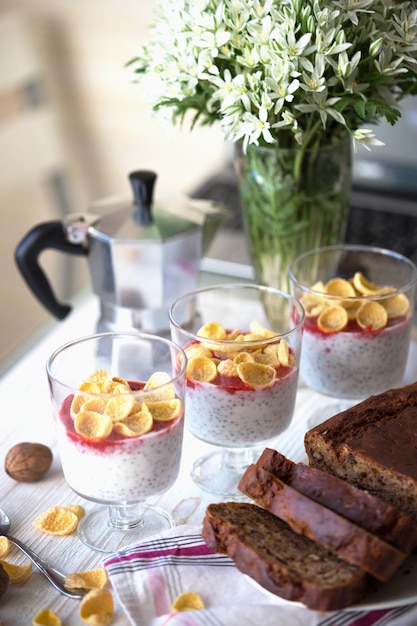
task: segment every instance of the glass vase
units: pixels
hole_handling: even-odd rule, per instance
[[[289,292],[288,268],[291,263],[298,255],[307,250],[343,242],[347,223],[351,185],[351,139],[347,132],[332,143],[306,149],[301,146],[294,148],[284,148],[274,144],[267,147],[249,145],[245,155],[241,144],[236,144],[234,160],[238,180],[243,221],[250,256],[258,283]]]

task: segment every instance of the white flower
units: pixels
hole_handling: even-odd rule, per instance
[[[363,145],[366,149],[370,150],[370,146],[381,146],[386,145],[376,138],[373,131],[370,129],[360,128],[353,131],[352,135],[354,142],[355,150],[356,148],[356,143]]]
[[[343,125],[345,122],[344,118],[338,111],[334,109],[334,106],[341,98],[328,98],[327,88],[323,91],[313,94],[313,98],[314,102],[310,104],[302,104],[296,105],[296,108],[304,113],[318,112],[320,116],[324,128],[326,128],[329,115],[339,123]]]

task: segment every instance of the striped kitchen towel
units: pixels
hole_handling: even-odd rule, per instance
[[[227,556],[213,553],[207,548],[201,536],[201,527],[185,525],[173,528],[140,544],[126,549],[108,557],[104,561],[114,592],[130,623],[136,626],[260,626],[415,626],[417,622],[417,606],[406,605],[393,608],[387,607],[376,598],[372,598],[373,605],[331,613],[325,613],[309,610],[299,604],[287,602],[261,589],[247,577],[241,574]],[[206,608],[201,610],[171,613],[171,605],[177,596],[188,591],[197,592],[202,598]]]

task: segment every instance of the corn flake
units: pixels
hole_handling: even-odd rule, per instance
[[[262,324],[255,320],[256,321],[252,321],[250,325],[250,332],[264,338],[270,338],[276,336],[276,333],[273,331],[264,327]]]
[[[289,367],[290,365],[290,353],[288,344],[286,340],[283,339],[279,341],[278,348],[278,357],[280,365],[284,367]]]
[[[33,522],[36,527],[42,531],[52,535],[62,536],[71,534],[77,527],[79,519],[76,513],[75,513],[67,507],[61,506],[54,506],[41,513]]]
[[[69,505],[65,505],[65,508],[72,512],[77,516],[78,520],[81,520],[85,515],[85,511],[84,507],[79,504],[71,504]]]
[[[88,439],[95,439],[108,437],[112,431],[113,426],[113,422],[110,417],[97,412],[89,411],[80,411],[77,415],[74,421],[74,426],[77,433]]]
[[[89,381],[96,383],[99,387],[102,392],[110,385],[112,381],[112,377],[108,371],[102,369],[98,369],[91,374],[88,378],[88,382]]]
[[[209,348],[204,346],[200,344],[194,344],[185,349],[185,351],[188,358],[189,359],[196,357],[200,357],[201,356],[210,358],[212,356],[212,352]]]
[[[187,371],[187,376],[192,380],[199,382],[210,382],[214,380],[217,376],[217,369],[216,365],[213,360],[206,357],[197,357],[192,359],[188,362]]]
[[[8,553],[9,553],[11,545],[11,543],[8,537],[4,536],[0,536],[0,558],[6,557]]]
[[[29,562],[23,565],[19,565],[10,563],[4,560],[0,560],[0,563],[7,574],[9,578],[10,584],[21,584],[25,582],[29,577],[32,571],[32,564],[33,563]]]
[[[201,337],[208,339],[221,340],[226,340],[227,334],[225,328],[220,324],[216,322],[209,322],[201,327],[196,334]]]
[[[113,599],[110,591],[101,589],[92,589],[82,598],[79,609],[79,614],[82,620],[91,626],[106,626],[110,624],[112,619],[114,610]]]
[[[346,310],[341,306],[331,306],[322,311],[322,312],[319,316],[317,322],[318,326],[322,331],[326,333],[330,333],[337,332],[343,330],[347,326],[348,322],[348,315]]]
[[[352,281],[353,285],[359,294],[366,295],[375,295],[379,294],[383,292],[383,288],[380,286],[370,281],[360,272],[356,272],[353,277]]]
[[[265,387],[271,384],[275,378],[276,374],[275,370],[273,367],[259,363],[244,362],[237,365],[239,378],[245,383],[253,387]]]
[[[235,377],[238,375],[237,367],[237,363],[233,360],[229,359],[225,359],[225,360],[219,362],[218,366],[217,364],[217,369],[218,373],[224,376]]]
[[[175,613],[180,612],[194,610],[200,610],[205,608],[204,603],[200,595],[194,592],[185,592],[177,597],[172,604],[171,611]]]
[[[152,429],[153,423],[153,419],[151,413],[147,410],[142,410],[139,412],[128,416],[114,424],[113,427],[114,431],[121,435],[128,437],[135,437],[147,433]]]
[[[344,279],[340,278],[334,278],[327,283],[325,288],[326,290],[326,294],[330,295],[348,297],[352,297],[356,295],[355,290],[352,284],[348,281]]]
[[[104,413],[114,422],[123,419],[131,413],[134,405],[134,399],[132,395],[127,393],[126,388],[125,388],[118,384],[113,391],[113,395],[107,402]]]
[[[371,301],[362,305],[358,312],[356,317],[358,325],[363,329],[378,330],[384,328],[387,323],[388,315],[386,309],[380,304],[377,302]]]
[[[154,372],[149,378],[144,387],[145,391],[159,387],[161,387],[161,389],[156,390],[154,394],[147,395],[148,401],[170,400],[175,398],[175,392],[174,388],[172,384],[167,384],[170,382],[171,378],[169,374],[165,372]]]
[[[257,353],[251,354],[249,352],[243,351],[236,354],[236,355],[233,359],[233,361],[237,364],[241,362],[248,361],[254,362],[255,358],[255,354]]]
[[[54,611],[50,609],[43,609],[38,612],[32,621],[32,626],[61,626],[62,622],[58,615]]]
[[[173,400],[169,400],[156,402],[147,402],[144,405],[150,413],[152,417],[155,421],[168,421],[177,418],[181,414],[182,410],[182,402],[178,397]]]
[[[106,570],[102,568],[98,568],[90,570],[68,574],[65,579],[65,586],[68,590],[85,589],[83,590],[104,589],[108,582],[108,576]]]
[[[386,298],[381,301],[382,306],[386,309],[388,318],[392,318],[404,315],[408,312],[409,306],[409,301],[407,297],[403,294],[398,294],[389,298]]]

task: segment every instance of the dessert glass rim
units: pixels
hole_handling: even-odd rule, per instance
[[[197,289],[183,294],[174,301],[169,308],[169,319],[173,327],[193,341],[203,342],[208,345],[216,345],[240,347],[249,347],[258,345],[261,341],[263,345],[276,343],[278,339],[284,339],[293,334],[299,328],[303,326],[305,318],[305,311],[303,306],[295,297],[290,294],[273,287],[249,283],[220,283]],[[210,291],[221,290],[232,290],[238,289],[255,291],[274,294],[282,297],[294,306],[298,312],[298,320],[290,329],[283,331],[277,331],[275,335],[249,341],[238,341],[234,339],[219,339],[202,337],[193,332],[188,330],[175,319],[173,311],[180,302]],[[216,322],[219,320],[212,320]]]
[[[330,246],[326,246],[309,250],[299,255],[291,264],[289,268],[289,276],[294,285],[303,291],[315,295],[325,295],[326,299],[340,301],[341,295],[325,294],[306,285],[298,279],[295,273],[295,269],[296,265],[309,258],[327,252],[363,252],[379,256],[381,255],[393,258],[407,265],[411,271],[411,278],[406,284],[399,287],[393,287],[393,291],[384,294],[347,296],[343,294],[343,300],[350,301],[355,301],[363,299],[368,301],[373,300],[379,300],[391,298],[394,295],[408,291],[417,284],[417,268],[413,261],[404,255],[396,251],[381,247],[358,244],[337,244]]]
[[[134,339],[157,340],[167,345],[170,349],[174,349],[182,357],[176,361],[179,368],[175,373],[170,373],[170,380],[147,391],[142,389],[132,390],[125,393],[121,393],[120,396],[138,396],[153,393],[169,385],[175,384],[183,375],[187,366],[187,357],[182,347],[167,338],[152,334],[138,331],[109,331],[111,332],[94,333],[72,339],[55,349],[46,362],[46,371],[51,380],[60,385],[61,388],[65,388],[71,393],[75,393],[92,397],[96,396],[101,398],[112,397],[112,392],[101,392],[97,393],[81,390],[75,386],[64,382],[52,372],[53,363],[58,356],[69,347],[90,341],[117,337]]]

